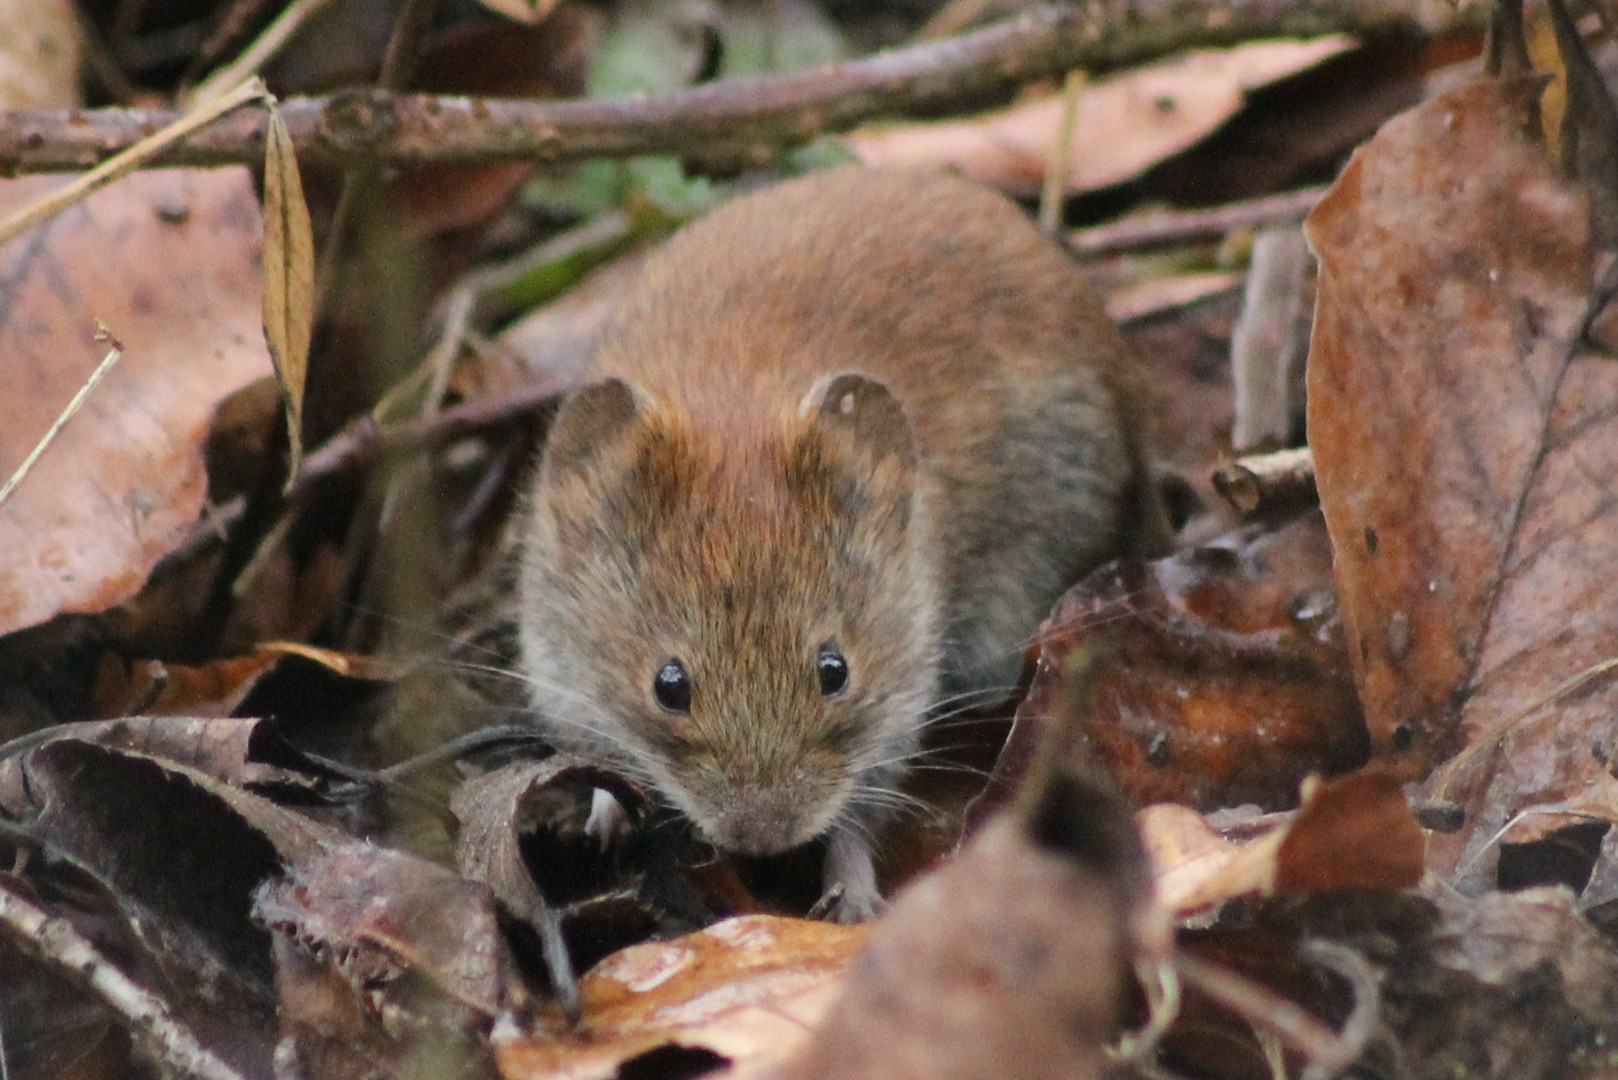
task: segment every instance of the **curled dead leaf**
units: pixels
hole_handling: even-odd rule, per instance
[[[620,1075],[621,1065],[657,1054],[701,1060],[711,1065],[732,1062],[742,1071],[764,1072],[794,1052],[831,1004],[844,969],[866,938],[866,929],[768,916],[741,916],[673,941],[643,944],[619,952],[582,978],[583,1022],[574,1030],[552,1030],[539,1038],[496,1037],[496,1049],[505,1080],[537,1080],[541,1077],[574,1080],[609,1080]]]
[[[1386,773],[1367,770],[1335,780],[1306,782],[1298,810],[1259,816],[1223,830],[1190,808],[1173,804],[1152,805],[1139,812],[1142,836],[1153,865],[1158,901],[1181,919],[1244,895],[1306,894],[1348,890],[1398,891],[1414,886],[1421,877],[1425,838],[1396,779]]]
[[[1341,642],[1329,574],[1330,556],[1318,517],[1307,518],[1273,534],[1252,527],[1217,543],[1150,564],[1123,563],[1099,570],[1066,594],[1041,630],[1041,658],[1029,696],[1019,710],[987,796],[972,813],[978,818],[1019,783],[1047,731],[1056,725],[1067,734],[1069,759],[1110,776],[1137,805],[1171,800],[1206,809],[1254,801],[1270,809],[1290,806],[1305,775],[1349,769],[1365,759],[1365,737]]]
[[[274,934],[281,1020],[303,1074],[328,1079],[376,1075],[380,1063],[389,1071],[433,1063],[462,1075],[493,1075],[493,1064],[483,1037],[501,1017],[523,1026],[530,998],[500,929],[493,898],[487,888],[414,856],[358,842],[334,843],[290,866],[287,876],[265,884],[255,898],[253,917]]]
[[[870,943],[848,975],[841,997],[805,1047],[778,1075],[787,1080],[859,1078],[1101,1077],[1109,1069],[1105,1048],[1121,1021],[1128,967],[1140,949],[1154,954],[1168,943],[1149,901],[1139,837],[1122,803],[1104,787],[1053,764],[1015,813],[1002,814],[982,829],[956,857],[904,890],[872,931]]]

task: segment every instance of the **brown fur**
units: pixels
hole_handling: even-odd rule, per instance
[[[525,671],[557,736],[640,771],[723,847],[764,853],[801,843],[835,823],[857,829],[916,743],[926,708],[943,693],[1010,694],[1027,640],[1062,588],[1103,559],[1163,536],[1137,440],[1135,371],[1126,347],[1076,268],[1008,202],[963,180],[921,171],[826,172],[740,199],[681,232],[651,259],[603,338],[589,386],[559,415],[530,505],[521,599]],[[684,660],[695,687],[689,716],[670,715],[652,698],[653,675],[670,656]],[[821,696],[814,657],[831,640],[847,655],[852,681],[843,695]]]

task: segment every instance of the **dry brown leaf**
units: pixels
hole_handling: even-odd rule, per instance
[[[366,1032],[373,1052],[393,1053],[407,1060],[412,1051],[406,1033],[428,1033],[434,1037],[482,1034],[495,1019],[527,1009],[530,998],[499,928],[494,898],[487,889],[415,856],[359,842],[332,843],[296,862],[285,876],[257,893],[253,917],[277,934],[283,1019],[307,1041],[303,1054],[341,1056],[343,1048],[326,1045],[338,1022],[364,1017],[345,1038]],[[338,1007],[328,996],[334,985],[347,988],[347,1007]]]
[[[265,278],[263,320],[265,335],[285,405],[290,449],[288,484],[296,478],[302,455],[302,414],[315,307],[315,265],[312,227],[292,141],[274,98],[268,101],[269,125],[264,172],[264,250]]]
[[[1106,788],[1060,770],[1044,775],[1037,796],[985,826],[960,854],[904,891],[872,931],[870,944],[848,975],[842,997],[804,1049],[778,1076],[783,1080],[849,1080],[876,1076],[894,1080],[971,1080],[994,1076],[1075,1080],[1108,1074],[1104,1045],[1117,1035],[1129,963],[1139,952],[1155,958],[1167,947],[1168,930],[1148,902],[1144,854],[1125,806]]]
[[[207,489],[201,450],[217,402],[268,371],[260,321],[260,222],[258,205],[246,170],[153,171],[131,176],[0,249],[0,273],[12,285],[0,302],[0,381],[9,389],[0,400],[0,475],[9,474],[45,432],[106,350],[92,339],[97,318],[109,324],[126,347],[124,358],[40,460],[0,513],[0,633],[36,624],[64,611],[100,611],[133,596],[158,560],[180,543],[199,516]],[[28,203],[60,181],[39,179],[0,181],[0,213]]]
[[[1236,839],[1225,836],[1199,812],[1180,804],[1162,803],[1143,808],[1137,816],[1143,840],[1152,864],[1157,900],[1177,918],[1184,918],[1247,893],[1265,893],[1273,882],[1274,856],[1293,812],[1261,815],[1255,825],[1260,835]]]
[[[8,801],[2,812],[50,853],[50,862],[75,867],[111,897],[141,946],[125,963],[151,972],[144,981],[159,986],[176,1017],[206,1036],[211,1048],[249,1075],[266,1074],[275,1040],[273,975],[268,937],[252,924],[249,915],[253,890],[289,862],[309,857],[340,834],[265,799],[169,760],[68,738],[28,751],[17,764],[24,777],[21,802]]]
[[[556,5],[558,0],[478,0],[488,9],[520,23],[535,24],[545,19]]]
[[[1231,836],[1188,807],[1165,803],[1144,808],[1138,815],[1142,836],[1153,865],[1158,901],[1178,917],[1186,917],[1246,894],[1304,894],[1355,889],[1393,891],[1411,887],[1420,879],[1425,839],[1396,780],[1383,772],[1364,771],[1336,780],[1306,782],[1298,811],[1264,815],[1242,823]]]
[[[574,1030],[555,1030],[536,1038],[496,1037],[496,1052],[506,1080],[615,1078],[622,1064],[669,1047],[712,1062],[714,1057],[761,1067],[782,1061],[799,1046],[830,1004],[847,965],[866,937],[865,929],[768,916],[742,916],[674,941],[636,946],[616,953],[582,978],[583,1022]]]
[[[350,655],[293,642],[266,642],[246,656],[224,657],[199,666],[153,661],[129,662],[111,651],[102,657],[92,693],[93,715],[108,720],[142,714],[146,717],[231,717],[266,677],[274,673],[288,657],[295,657],[325,669],[337,677],[381,683],[396,678],[398,673],[372,657]]]
[[[1191,51],[1140,69],[1097,80],[1084,89],[1078,108],[1068,180],[1069,192],[1090,191],[1127,181],[1213,133],[1241,109],[1249,92],[1307,70],[1356,46],[1353,39],[1341,35],[1305,41],[1254,42],[1229,49]],[[897,125],[858,131],[844,140],[858,158],[870,165],[933,165],[954,167],[987,184],[1028,196],[1039,192],[1046,170],[1046,161],[1057,138],[1063,109],[1060,93],[966,120]]]
[[[1136,805],[1172,800],[1208,809],[1254,801],[1272,810],[1292,804],[1302,778],[1317,772],[1340,772],[1364,761],[1365,739],[1342,646],[1329,575],[1330,555],[1318,517],[1310,517],[1273,534],[1251,527],[1206,547],[1148,564],[1122,563],[1097,571],[1065,595],[1040,631],[1041,659],[1028,697],[1020,708],[984,803],[1003,802],[1020,781],[1050,725],[1071,717],[1070,759],[1109,775]]]
[[[1557,175],[1524,131],[1543,84],[1536,78],[1466,84],[1390,122],[1355,158],[1307,225],[1323,267],[1309,378],[1309,425],[1357,679],[1374,747],[1413,779],[1451,757],[1428,781],[1428,792],[1467,809],[1463,830],[1433,837],[1430,866],[1482,883],[1492,872],[1499,832],[1525,810],[1520,840],[1566,820],[1534,817],[1532,808],[1577,797],[1584,810],[1618,821],[1613,715],[1618,706],[1618,598],[1607,567],[1618,561],[1618,507],[1610,481],[1618,471],[1618,440],[1612,437],[1618,366],[1583,337],[1610,286],[1590,241],[1588,199]]]
[[[1278,893],[1312,893],[1347,890],[1395,890],[1413,887],[1421,879],[1426,838],[1408,804],[1398,778],[1374,768],[1335,780],[1314,780],[1304,786],[1302,807],[1279,847],[1274,887]]]
[[[1610,1048],[1618,1037],[1618,963],[1609,944],[1576,913],[1568,890],[1547,888],[1466,898],[1429,876],[1418,889],[1401,892],[1345,892],[1244,904],[1240,919],[1211,930],[1182,932],[1178,942],[1190,954],[1238,971],[1343,1030],[1370,1027],[1360,1063],[1343,1075],[1475,1078],[1479,1080],[1606,1078],[1613,1074]],[[1275,1075],[1275,1063],[1253,1039],[1249,1022],[1203,1005],[1189,995],[1173,1032],[1165,1039],[1163,1064],[1177,1073],[1260,1080]],[[1362,972],[1380,987],[1381,1008],[1356,1023],[1350,1016],[1354,1000],[1342,979],[1303,959],[1313,941],[1329,941],[1369,966]]]
[[[628,835],[646,814],[645,796],[633,785],[598,767],[564,754],[555,754],[541,761],[518,761],[466,779],[452,793],[451,808],[459,823],[455,845],[456,865],[464,877],[487,885],[508,912],[537,931],[552,980],[570,1006],[574,1004],[573,976],[612,951],[647,939],[658,927],[658,911],[640,890],[649,872],[626,848]],[[596,790],[611,794],[623,815],[623,828],[611,837],[587,832]],[[668,833],[667,843],[678,844],[678,834]],[[672,873],[666,864],[651,872]]]
[[[0,109],[73,108],[81,104],[79,63],[81,51],[81,32],[72,0],[0,0],[0,89]]]
[[[311,793],[324,784],[347,781],[314,762],[287,742],[279,727],[271,720],[172,716],[147,716],[59,725],[48,730],[52,741],[68,740],[154,759],[193,770],[231,788],[273,787],[285,793],[300,789]],[[20,816],[30,812],[34,801],[27,777],[28,757],[12,756],[0,761],[0,813]]]
[[[514,912],[524,913],[542,901],[542,893],[562,904],[581,897],[567,894],[565,881],[535,881],[533,874],[553,867],[531,867],[523,852],[524,836],[538,828],[570,826],[582,834],[593,787],[610,790],[629,814],[639,815],[645,799],[631,785],[609,772],[567,755],[557,754],[538,762],[517,762],[471,778],[456,787],[450,806],[460,824],[456,846],[456,862],[463,875],[486,884]],[[568,810],[577,810],[571,823],[554,821]],[[600,840],[591,843],[599,855]],[[572,796],[583,794],[582,804]]]

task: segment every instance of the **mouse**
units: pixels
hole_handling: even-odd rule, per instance
[[[721,851],[766,856],[820,840],[833,916],[845,922],[871,917],[882,905],[874,858],[878,833],[909,800],[896,784],[916,762],[928,718],[1008,700],[1016,693],[1029,643],[1060,592],[1103,561],[1166,548],[1169,530],[1147,459],[1141,367],[1078,265],[1010,200],[959,175],[923,169],[842,166],[746,193],[684,227],[648,258],[603,327],[583,384],[556,413],[519,515],[518,661],[539,722],[559,746],[597,759],[653,790]]]

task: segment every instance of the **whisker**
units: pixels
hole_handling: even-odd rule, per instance
[[[832,828],[847,832],[853,835],[858,843],[868,850],[875,850],[875,840],[873,827],[858,815],[847,813],[853,804],[846,799],[843,808],[833,823]]]
[[[1138,612],[1128,605],[1152,595],[1154,590],[1142,588],[1131,589],[1108,601],[1109,606],[1116,606],[1121,609],[1105,615],[1091,617],[1083,620],[1077,628],[1082,631],[1104,628],[1137,617]],[[1043,635],[1037,626],[1031,633],[1011,643],[1009,647],[986,657],[990,662],[1003,661],[1027,652],[1028,647],[1037,644],[1044,645],[1052,635]],[[945,652],[949,652],[949,643],[946,641]]]
[[[947,709],[953,706],[969,707],[973,704],[987,700],[992,704],[1008,698],[1017,691],[1020,683],[992,685],[959,692],[945,697],[931,703],[931,710]]]

